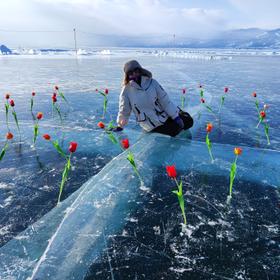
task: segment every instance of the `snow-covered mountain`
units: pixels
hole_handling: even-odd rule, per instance
[[[245,29],[231,30],[223,32],[210,39],[200,39],[192,38],[181,36],[175,36],[175,38],[170,36],[156,36],[152,37],[152,36],[141,38],[134,39],[134,41],[127,39],[121,42],[123,46],[136,46],[137,43],[142,46],[157,47],[179,47],[202,48],[271,48],[275,49],[280,48],[280,29],[269,30],[265,30],[256,28],[251,28],[249,29]]]
[[[138,36],[102,35],[96,34],[93,40],[83,42],[83,40],[77,42],[81,46],[85,45],[89,48],[102,46],[109,47],[145,47],[168,48],[172,47],[183,48],[224,48],[247,49],[280,49],[280,29],[266,30],[255,28],[250,28],[248,29],[241,29],[224,31],[213,37],[206,39],[198,38],[192,38],[181,35],[176,35],[170,34]],[[46,52],[64,52],[67,50],[61,49],[23,49],[19,50],[15,48],[12,52],[12,54],[43,54]],[[11,54],[12,51],[3,45],[0,48],[0,54]]]

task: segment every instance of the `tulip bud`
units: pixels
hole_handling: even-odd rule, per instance
[[[52,96],[52,100],[54,104],[55,103],[57,102],[57,98],[54,96]]]
[[[49,141],[51,138],[52,137],[48,134],[44,134],[43,137],[45,140]]]
[[[15,105],[14,100],[11,99],[10,102],[10,106],[14,107]]]
[[[10,94],[6,94],[5,98],[8,100],[10,98]]]
[[[33,97],[37,94],[33,91],[32,94]]]
[[[129,140],[127,139],[123,139],[121,142],[122,146],[124,149],[128,149],[129,147]]]
[[[9,131],[6,135],[6,139],[9,140],[11,140],[13,138],[13,134],[10,132]]]
[[[103,122],[99,122],[97,125],[99,128],[104,129],[105,128],[105,124]]]
[[[206,127],[206,131],[209,133],[210,133],[213,127],[212,123],[208,123]]]
[[[171,165],[173,166],[166,166],[166,170],[169,177],[172,178],[176,178],[177,174],[176,170],[175,165]]]
[[[228,87],[225,87],[224,90],[225,93],[227,93],[229,89]]]
[[[205,102],[204,98],[202,98],[200,99],[201,103],[205,103]]]
[[[109,92],[110,91],[106,88],[104,92],[106,93],[104,94],[108,94]]]
[[[38,112],[37,114],[37,118],[38,120],[42,119],[43,115],[43,113],[42,112]]]
[[[261,111],[260,114],[260,116],[263,120],[266,116],[266,115],[265,111]]]
[[[256,92],[254,92],[253,91],[252,96],[256,98],[257,96]]]
[[[182,90],[183,95],[184,94],[186,93],[186,89],[184,87]]]
[[[242,149],[238,147],[234,148],[234,154],[237,155],[241,155],[242,151]]]
[[[73,153],[76,151],[78,143],[77,145],[77,142],[70,142],[69,150],[72,154]]]
[[[59,86],[58,88],[57,84],[54,88],[55,90],[59,90]]]

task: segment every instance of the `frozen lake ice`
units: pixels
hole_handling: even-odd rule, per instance
[[[197,52],[192,56],[181,51],[140,50],[110,50],[97,55],[73,57],[48,55],[0,57],[0,84],[3,94],[0,134],[5,135],[6,131],[4,105],[4,93],[10,92],[16,103],[16,109],[22,131],[22,140],[20,144],[16,129],[10,121],[15,137],[0,165],[0,279],[120,279],[186,279],[278,279],[280,274],[279,221],[280,150],[279,113],[280,106],[279,95],[280,58],[276,55],[260,53],[254,54],[243,51]],[[132,118],[127,128],[119,134],[120,138],[129,137],[144,183],[142,187],[126,159],[126,153],[122,153],[97,126],[102,114],[102,97],[96,94],[95,89],[109,88],[108,112],[104,123],[116,119],[123,63],[135,57],[162,85],[176,104],[180,105],[181,89],[187,88],[186,109],[194,116],[195,124],[191,130],[192,140],[183,135],[174,139],[168,137],[143,133]],[[73,159],[73,169],[64,191],[61,205],[55,208],[63,162],[50,144],[39,137],[35,150],[32,146],[33,121],[29,110],[31,93],[34,89],[37,93],[34,102],[34,112],[43,111],[44,117],[40,124],[40,134],[49,133],[60,142],[65,151],[70,141],[77,141],[79,145]],[[176,198],[171,192],[175,184],[166,176],[165,165],[175,164],[183,181],[188,225],[182,232],[181,215]],[[270,105],[267,113],[271,145],[267,145],[263,128],[256,129],[258,118],[252,95],[253,90],[257,92],[260,103]],[[62,129],[57,118],[52,118],[51,96],[55,84],[60,85],[70,104],[61,104],[64,119]],[[226,205],[230,165],[234,158],[232,150],[236,146],[242,146],[243,153],[238,160],[238,167],[231,206]],[[205,98],[213,109],[217,110],[225,86],[230,88],[219,118],[201,107],[198,84],[205,88]],[[211,121],[215,125],[211,137],[215,161],[211,164],[205,143],[205,124]],[[208,59],[212,54],[218,59]]]

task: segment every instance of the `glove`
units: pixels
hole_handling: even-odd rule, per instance
[[[177,116],[174,120],[174,121],[182,130],[184,127],[184,123],[180,116]]]
[[[118,126],[116,127],[111,129],[111,131],[115,132],[119,132],[123,130],[123,128]]]

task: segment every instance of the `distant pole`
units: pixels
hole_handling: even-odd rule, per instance
[[[176,36],[177,35],[173,34],[173,45],[175,49],[175,40]]]
[[[77,54],[77,46],[76,33],[76,29],[75,28],[73,29],[74,35],[75,48],[76,56]]]

